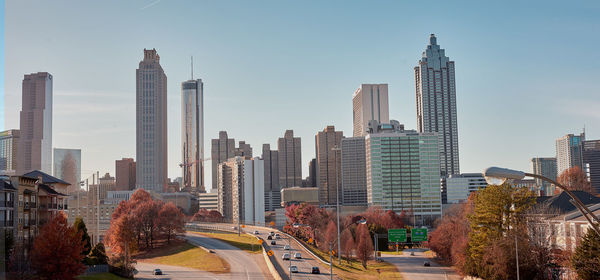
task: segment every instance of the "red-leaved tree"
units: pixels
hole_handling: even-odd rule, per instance
[[[346,228],[341,234],[341,240],[343,256],[344,254],[349,264],[352,257],[352,250],[353,252],[355,246],[355,242],[351,232],[350,228]]]
[[[571,191],[584,191],[593,194],[595,193],[590,183],[587,179],[586,175],[583,171],[579,166],[576,166],[571,168],[567,169],[560,174],[557,179],[558,183],[564,186]],[[556,188],[557,192],[562,191],[558,188]]]
[[[185,232],[184,227],[185,222],[184,219],[185,217],[181,210],[175,206],[172,202],[170,202],[163,205],[158,214],[159,220],[159,224],[164,232],[167,236],[167,243],[170,243],[171,238],[173,234]]]
[[[33,249],[31,252],[31,260],[32,266],[38,276],[42,279],[74,279],[85,271],[85,267],[82,263],[84,256],[82,253],[84,245],[81,238],[81,234],[74,227],[69,225],[64,214],[61,212],[53,217],[48,223],[41,227],[39,235],[35,239]]]
[[[373,252],[373,243],[366,225],[361,224],[357,227],[357,231],[356,233],[358,245],[357,246],[356,253],[358,258],[361,262],[363,267],[366,269],[367,267],[367,262]]]

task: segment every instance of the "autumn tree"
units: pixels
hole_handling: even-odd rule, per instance
[[[595,193],[592,187],[591,188],[591,183],[587,180],[587,176],[579,166],[575,166],[567,169],[560,174],[557,179],[558,183],[564,186],[571,191],[584,191],[593,194]],[[558,187],[557,190],[561,190]]]
[[[33,249],[31,252],[31,260],[32,266],[38,276],[42,279],[73,279],[85,271],[85,267],[82,263],[84,246],[81,235],[74,226],[69,226],[65,215],[61,212],[54,217],[40,229],[40,233],[35,239]]]
[[[88,236],[87,228],[82,218],[81,217],[77,217],[73,225],[78,232],[81,233],[82,239],[82,243],[84,244],[84,248],[82,252],[83,255],[85,256],[89,254],[91,249],[91,240],[89,234]]]
[[[363,268],[367,269],[367,262],[373,252],[373,243],[366,225],[360,224],[357,228],[356,236],[357,242],[356,254],[359,260],[361,261]]]
[[[111,223],[106,235],[107,244],[111,248],[112,256],[110,259],[113,266],[117,267],[118,269],[117,273],[122,276],[128,277],[132,275],[133,269],[131,255],[137,251],[137,235],[134,229],[131,225],[133,222],[132,216],[128,214],[124,214],[115,219],[111,220]]]
[[[589,229],[575,250],[575,251],[571,258],[571,265],[576,272],[579,278],[583,280],[600,279],[600,236],[593,229]]]
[[[333,245],[337,240],[337,228],[336,224],[332,221],[329,221],[329,222],[326,229],[324,237],[325,244],[324,245],[328,248],[322,248],[322,250],[329,250],[334,247]]]
[[[471,208],[472,202],[468,202],[466,203],[454,205],[444,212],[444,216],[440,219],[436,228],[433,232],[430,233],[428,245],[429,244],[430,249],[436,253],[438,258],[444,263],[448,264],[459,265],[461,260],[464,258],[464,250],[457,250],[460,248],[465,249],[466,242],[466,238],[470,230],[468,221],[465,216],[469,214],[469,209]]]
[[[167,236],[167,243],[170,243],[171,238],[174,233],[180,233],[185,232],[184,227],[185,222],[184,219],[184,215],[179,208],[177,208],[172,202],[168,202],[170,203],[163,204],[161,208],[158,213],[159,223],[160,226]]]
[[[352,257],[352,253],[354,249],[355,245],[355,242],[351,231],[350,228],[346,228],[341,234],[341,242],[343,255],[345,255],[348,262],[350,265],[350,260]]]

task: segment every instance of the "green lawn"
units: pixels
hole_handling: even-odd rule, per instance
[[[398,280],[402,278],[400,273],[394,265],[386,262],[377,262],[373,260],[369,260],[367,264],[367,269],[364,269],[360,261],[352,260],[349,263],[346,259],[342,258],[342,266],[338,265],[337,259],[334,255],[333,261],[334,265],[334,273],[338,275],[343,279],[356,280],[394,279]],[[329,255],[326,253],[319,250],[315,247],[304,243],[307,248],[314,253],[329,262]]]
[[[228,273],[230,270],[230,265],[224,260],[219,257],[215,254],[212,254],[192,244],[182,242],[171,246],[167,246],[154,250],[138,260],[144,262],[160,264],[180,266],[192,268],[215,273]]]
[[[100,273],[77,277],[78,279],[83,280],[118,280],[127,279],[108,272],[106,273]]]
[[[380,251],[383,256],[383,254],[392,255],[403,255],[403,251],[401,250],[399,250],[397,254],[396,251]]]
[[[262,253],[262,248],[257,238],[251,235],[245,234],[242,233],[239,237],[237,233],[228,233],[198,232],[191,232],[202,235],[223,241],[231,245],[251,253]]]

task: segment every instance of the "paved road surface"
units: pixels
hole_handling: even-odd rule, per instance
[[[229,274],[227,279],[273,279],[266,265],[262,254],[251,254],[237,248],[224,242],[204,236],[191,233],[187,233],[185,236],[188,241],[193,244],[200,245],[206,248],[215,250],[216,254],[228,262],[231,268],[231,273]]]
[[[136,265],[136,270],[139,272],[135,275],[135,279],[172,279],[176,280],[183,279],[209,279],[213,280],[230,279],[230,277],[226,275],[215,274],[208,272],[185,267],[173,266],[167,265],[138,262]],[[153,275],[152,271],[157,268],[161,269],[164,275]]]
[[[463,279],[450,268],[441,266],[427,258],[424,254],[422,249],[405,249],[402,255],[390,255],[382,254],[382,259],[387,262],[394,264],[400,271],[404,280],[456,280]],[[425,260],[430,261],[431,266],[427,267],[423,266]],[[415,251],[415,256],[410,256],[411,251]]]

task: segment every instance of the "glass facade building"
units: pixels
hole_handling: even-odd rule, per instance
[[[366,155],[367,201],[369,206],[377,206],[385,210],[391,210],[397,213],[404,211],[410,211],[414,214],[412,222],[416,225],[432,225],[434,220],[441,216],[440,169],[440,162],[438,140],[438,134],[433,132],[419,133],[413,130],[405,130],[395,121],[390,124],[378,124],[374,122],[370,123],[370,133],[365,138]]]
[[[182,153],[182,168],[183,188],[193,191],[205,192],[204,177],[204,136],[203,105],[203,84],[201,79],[186,81],[182,83]]]

